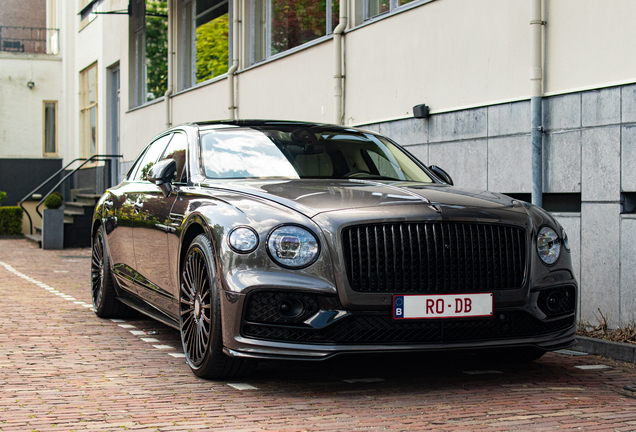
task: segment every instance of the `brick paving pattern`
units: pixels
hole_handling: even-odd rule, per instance
[[[0,431],[122,431],[255,430],[410,430],[496,430],[555,430],[566,429],[621,431],[636,430],[636,394],[622,388],[636,385],[636,369],[633,364],[620,363],[594,356],[571,356],[552,352],[528,366],[477,363],[473,355],[414,355],[345,356],[325,362],[262,362],[253,376],[229,382],[196,379],[183,360],[177,331],[149,319],[139,318],[118,322],[97,318],[90,308],[90,249],[66,249],[62,251],[44,251],[24,240],[0,240]],[[576,368],[604,364],[606,368]]]

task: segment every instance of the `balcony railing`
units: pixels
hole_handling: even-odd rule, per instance
[[[54,55],[59,53],[59,29],[10,26],[0,26],[0,51],[9,52],[31,53],[44,54],[52,54]]]

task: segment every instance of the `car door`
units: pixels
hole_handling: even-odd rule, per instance
[[[140,282],[138,294],[163,311],[168,312],[175,302],[174,283],[174,277],[171,272],[170,257],[168,253],[168,232],[175,229],[171,225],[170,213],[178,192],[174,191],[166,197],[158,186],[145,179],[139,196],[136,211],[133,233],[135,248],[135,257]],[[184,135],[178,132],[169,136],[169,141],[159,160],[174,159],[177,163],[177,176],[173,184],[178,188],[185,161],[185,147],[188,141],[183,139]]]

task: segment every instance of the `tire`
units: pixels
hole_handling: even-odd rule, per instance
[[[205,234],[197,236],[187,250],[181,269],[179,306],[180,314],[180,335],[187,362],[195,375],[205,379],[220,379],[237,377],[255,370],[256,362],[247,359],[231,358],[223,353],[219,287],[212,244]]]
[[[96,315],[102,318],[116,318],[131,317],[136,315],[136,311],[121,303],[117,298],[113,277],[111,272],[109,258],[104,239],[105,237],[103,226],[100,226],[93,240],[91,266],[91,289],[93,309]]]

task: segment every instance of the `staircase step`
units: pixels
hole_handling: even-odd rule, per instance
[[[94,206],[101,196],[102,195],[96,194],[77,194],[75,197],[75,203],[85,203],[85,204]]]
[[[38,244],[40,248],[42,245],[42,236],[38,234],[30,235],[32,234],[24,234],[24,236],[27,240],[32,241]]]

